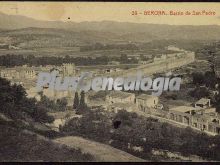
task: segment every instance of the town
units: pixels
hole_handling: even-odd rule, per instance
[[[220,133],[219,115],[214,107],[210,103],[210,99],[206,98],[202,98],[194,103],[190,106],[185,106],[185,105],[173,107],[167,110],[163,110],[165,105],[160,103],[160,97],[147,94],[136,94],[129,91],[108,91],[102,99],[104,101],[96,101],[96,97],[91,97],[94,95],[94,91],[89,91],[85,93],[86,97],[86,104],[91,107],[97,106],[101,106],[104,110],[116,113],[121,110],[125,110],[129,112],[134,112],[161,119],[165,119],[169,123],[174,123],[181,126],[188,126],[192,128],[206,133],[210,135],[215,135]],[[51,65],[36,67],[31,67],[25,66],[10,68],[1,68],[1,77],[5,78],[11,81],[11,83],[20,84],[24,86],[29,97],[34,97],[40,100],[39,90],[37,92],[36,86],[37,78],[39,73],[57,71],[61,77],[70,76],[78,76],[81,74],[80,69],[76,67],[73,63],[65,63],[61,66],[55,66]],[[103,69],[99,70],[95,69],[92,73],[102,76],[119,76],[120,74],[125,75],[135,75],[135,71],[141,70],[144,73],[151,75],[162,72],[167,73],[177,68],[191,63],[195,61],[194,53],[183,50],[180,53],[163,55],[154,57],[153,62],[140,64],[138,67],[125,70],[119,69],[103,72]],[[53,100],[64,98],[67,100],[67,109],[71,110],[73,105],[74,95],[74,91],[60,91],[49,88],[49,84],[43,84],[43,94]],[[57,131],[61,123],[65,125],[65,121],[60,123],[55,121],[55,127]],[[184,57],[188,55],[188,58]]]
[[[206,162],[220,161],[220,40],[220,27],[217,18],[220,5],[216,3],[205,4],[201,3],[199,5],[186,3],[164,4],[158,8],[158,4],[146,3],[117,4],[112,2],[94,3],[69,2],[65,3],[49,2],[9,2],[1,2],[0,9],[0,133],[0,161],[7,162],[15,161],[64,162]]]
[[[46,84],[50,89],[59,91],[60,90],[67,90],[76,91],[77,89],[86,91],[91,90],[97,91],[104,90],[116,90],[118,91],[123,90],[128,91],[128,90],[132,91],[136,90],[136,91],[140,90],[145,91],[149,90],[153,90],[152,94],[157,95],[155,94],[160,95],[161,94],[163,90],[178,91],[180,88],[181,78],[172,78],[172,79],[160,77],[155,79],[154,81],[149,77],[142,78],[141,74],[140,74],[135,77],[128,77],[126,78],[118,77],[114,80],[113,78],[109,77],[108,78],[104,77],[98,77],[92,78],[92,73],[87,72],[82,74],[80,77],[65,77],[61,79],[61,78],[58,72],[54,72],[50,73],[45,72],[39,73],[39,76],[37,82],[37,88],[38,88],[40,92]],[[88,79],[92,79],[93,80],[86,80]]]

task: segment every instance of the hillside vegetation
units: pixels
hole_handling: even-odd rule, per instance
[[[53,122],[53,118],[47,115],[48,110],[44,103],[38,104],[35,99],[27,99],[25,91],[22,86],[16,85],[10,85],[10,82],[0,77],[0,105],[1,103],[0,112],[0,161],[91,161],[95,159],[89,154],[83,154],[80,150],[71,148],[52,142],[48,137],[60,136],[59,135],[46,126],[45,123]]]

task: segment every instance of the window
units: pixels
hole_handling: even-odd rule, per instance
[[[193,126],[197,128],[197,123],[194,123]]]
[[[171,120],[174,120],[174,114],[172,112],[170,115]]]
[[[216,127],[216,133],[220,134],[220,128]]]

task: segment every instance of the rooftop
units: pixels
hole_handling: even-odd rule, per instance
[[[202,98],[195,103],[196,104],[200,104],[204,105],[208,103],[210,100],[211,99]]]
[[[144,94],[140,94],[142,95],[139,95],[135,98],[145,100],[155,98],[157,98],[157,96],[150,95]]]
[[[127,109],[125,108],[130,108],[136,106],[132,103],[115,103],[111,105],[113,107],[124,108]]]
[[[116,91],[112,91],[109,95],[110,97],[117,98],[126,98],[131,96],[134,95],[134,94],[126,92]]]
[[[173,111],[185,113],[192,110],[196,110],[196,108],[189,106],[176,106],[178,107],[171,108],[170,111]]]

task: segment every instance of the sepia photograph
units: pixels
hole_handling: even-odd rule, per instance
[[[220,2],[168,2],[99,2],[19,1],[0,1],[0,162],[216,162],[220,161]]]

